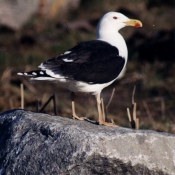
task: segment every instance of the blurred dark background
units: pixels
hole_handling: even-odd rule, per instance
[[[79,42],[88,40],[95,39],[95,32],[98,21],[105,12],[114,11],[120,12],[131,18],[135,18],[141,20],[143,24],[143,28],[135,28],[129,27],[125,28],[120,31],[126,40],[129,52],[129,56],[126,73],[123,78],[117,81],[107,88],[103,90],[102,95],[105,105],[108,103],[113,89],[115,88],[114,97],[108,109],[108,118],[113,120],[119,125],[126,127],[130,127],[126,110],[127,106],[132,110],[131,104],[133,88],[136,87],[135,98],[137,105],[137,117],[139,117],[140,129],[149,129],[168,132],[175,133],[175,22],[174,18],[175,14],[175,4],[174,0],[166,1],[162,0],[65,0],[2,0],[0,3],[0,74],[1,79],[0,86],[0,112],[20,107],[20,84],[23,83],[25,88],[24,94],[25,98],[25,110],[36,111],[36,105],[38,101],[41,107],[53,93],[56,93],[57,107],[58,115],[71,118],[71,111],[70,92],[60,87],[53,83],[30,83],[27,78],[23,78],[15,74],[20,71],[29,71],[36,68],[42,62],[51,57],[62,53],[75,45]],[[77,115],[84,116],[97,120],[97,113],[95,101],[93,96],[84,94],[76,94],[76,101]],[[51,102],[44,112],[53,114],[53,105]]]

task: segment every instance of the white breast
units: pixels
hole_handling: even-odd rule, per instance
[[[114,35],[116,36],[109,36],[98,38],[98,40],[100,40],[105,41],[114,46],[118,48],[117,49],[119,50],[119,55],[123,57],[127,60],[128,56],[128,52],[125,40],[124,39],[122,36],[122,34],[121,36],[118,32]]]

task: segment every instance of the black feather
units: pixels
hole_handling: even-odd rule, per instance
[[[71,52],[70,53],[57,56],[50,59],[44,62],[42,65],[45,69],[48,69],[55,73],[53,74],[58,74],[65,77],[69,79],[73,79],[77,81],[82,81],[88,83],[95,84],[99,83],[100,84],[109,82],[117,78],[123,68],[125,63],[125,59],[123,57],[119,56],[119,52],[117,48],[113,46],[106,42],[98,40],[91,40],[93,41],[89,41],[81,43],[69,50]],[[69,61],[64,61],[64,59],[68,60]]]

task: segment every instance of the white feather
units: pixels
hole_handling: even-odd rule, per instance
[[[63,55],[71,53],[71,51],[67,51],[63,53],[65,54]]]
[[[64,58],[63,61],[66,62],[72,62],[74,61],[66,58]]]
[[[37,73],[33,72],[32,71],[32,75],[37,75]]]
[[[16,74],[18,75],[24,75],[24,74],[20,72],[18,73]]]

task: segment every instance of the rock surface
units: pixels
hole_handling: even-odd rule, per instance
[[[19,29],[30,19],[31,15],[33,15],[36,11],[38,7],[39,0],[14,0],[1,0],[0,3],[0,24],[8,27],[14,30],[18,30]]]
[[[74,175],[89,175],[93,174],[118,175],[142,175],[140,174],[148,175],[161,175],[165,174],[169,175],[175,173],[175,135],[145,130],[133,130],[120,127],[116,128],[110,127],[100,126],[86,122],[73,120],[66,118],[39,113],[35,113],[22,110],[14,110],[5,112],[0,115],[0,175],[9,174],[22,175],[20,174],[31,175],[57,174]]]
[[[31,0],[0,0],[0,25],[8,27],[14,30],[19,30],[24,24],[28,22],[32,15],[38,14],[39,15],[44,17],[42,18],[48,18],[53,19],[51,18],[57,17],[58,19],[64,17],[64,19],[65,19],[64,15],[71,11],[79,7],[80,0]]]

